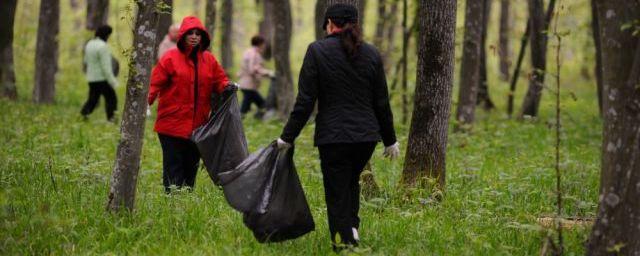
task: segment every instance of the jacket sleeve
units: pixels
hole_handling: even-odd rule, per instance
[[[213,86],[215,93],[219,94],[223,92],[224,88],[229,85],[229,80],[224,69],[223,68],[215,58],[214,56],[213,59],[213,66],[212,64],[214,78],[213,85]]]
[[[171,71],[173,68],[171,60],[168,56],[164,56],[152,70],[150,86],[148,98],[148,104],[152,105],[157,97],[161,89],[170,85],[171,81],[170,77]]]
[[[112,61],[111,53],[108,47],[105,45],[100,51],[99,62],[100,60],[100,67],[108,83],[113,87],[117,86],[118,82],[113,73],[112,65],[111,61]]]
[[[373,82],[374,88],[374,103],[373,103],[375,114],[379,124],[381,137],[385,146],[392,146],[396,141],[396,136],[393,121],[393,117],[389,101],[388,87],[382,61],[378,53],[377,55],[376,60],[376,68],[375,66],[376,74]]]
[[[269,75],[270,71],[264,67],[263,59],[260,55],[256,53],[257,54],[253,55],[250,61],[250,66],[252,75],[265,76]]]
[[[318,95],[318,76],[312,44],[308,49],[303,62],[299,77],[298,86],[298,93],[294,107],[280,137],[283,140],[292,144],[307,122],[314,108]]]

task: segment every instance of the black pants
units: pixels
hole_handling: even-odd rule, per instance
[[[353,236],[352,228],[359,228],[360,220],[358,216],[360,199],[360,188],[359,181],[361,172],[371,157],[376,145],[375,141],[366,143],[338,144],[320,145],[319,148],[327,208],[329,227],[332,241],[336,243],[336,234],[340,234],[340,241],[347,244],[357,244]]]
[[[240,111],[243,114],[247,113],[251,108],[251,104],[254,103],[258,106],[259,109],[263,109],[265,104],[265,102],[261,95],[260,95],[258,91],[254,90],[241,89],[242,92],[244,97],[242,102]]]
[[[165,192],[169,193],[171,185],[179,188],[186,186],[189,188],[193,188],[199,164],[200,155],[196,145],[191,140],[158,134],[163,153],[163,184],[165,188]]]
[[[117,100],[115,92],[113,88],[105,81],[98,82],[89,82],[89,96],[81,111],[82,115],[86,116],[92,113],[97,105],[98,104],[100,95],[103,95],[105,99],[105,105],[106,115],[108,120],[112,120],[114,116],[114,113],[117,107]]]

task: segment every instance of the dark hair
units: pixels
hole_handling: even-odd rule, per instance
[[[265,43],[265,38],[260,35],[256,35],[251,38],[251,45],[254,46],[259,46]]]
[[[210,44],[210,38],[208,37],[208,33],[198,28],[193,28],[188,31],[182,35],[182,37],[178,40],[177,44],[177,48],[182,52],[186,52],[187,47],[186,42],[186,38],[188,34],[189,34],[191,30],[197,30],[199,31],[201,35],[201,39],[200,43],[198,47],[198,51],[203,51],[209,48]]]
[[[354,59],[357,55],[359,49],[363,42],[361,28],[358,22],[348,22],[343,19],[338,18],[330,20],[338,27],[343,30],[338,33],[343,47],[349,58]]]
[[[95,32],[95,36],[100,38],[104,41],[107,41],[108,38],[112,32],[112,28],[108,25],[103,25],[99,27],[98,27]]]

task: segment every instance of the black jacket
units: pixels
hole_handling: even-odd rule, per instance
[[[337,35],[331,35],[324,39],[315,42],[309,45],[300,73],[298,84],[299,88],[295,105],[281,136],[282,140],[292,143],[299,134],[312,113],[316,99],[318,103],[318,113],[316,117],[315,146],[336,143],[347,143],[370,142],[382,140],[386,147],[396,142],[392,113],[390,107],[386,79],[381,58],[375,47],[365,43],[360,47],[357,55],[353,60],[349,60]]]

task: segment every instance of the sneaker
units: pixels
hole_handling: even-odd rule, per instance
[[[359,242],[360,240],[358,231],[354,226],[352,229],[353,237],[356,242]]]

